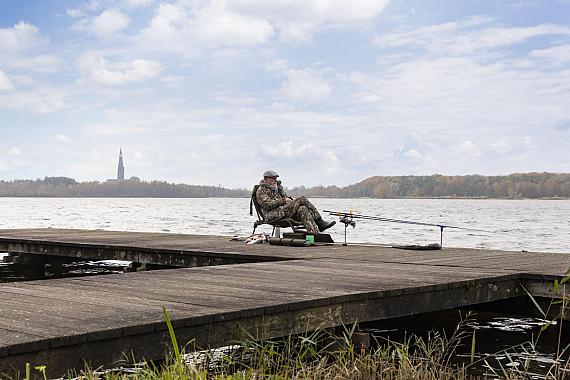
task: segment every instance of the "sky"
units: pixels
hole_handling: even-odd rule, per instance
[[[0,180],[66,176],[82,181],[102,181],[116,176],[119,149],[123,149],[126,177],[249,189],[267,168],[277,171],[286,186],[347,185],[375,175],[501,175],[517,172],[570,172],[570,0],[209,0],[75,0],[0,0]]]

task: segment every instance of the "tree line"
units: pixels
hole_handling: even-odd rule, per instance
[[[363,197],[372,198],[498,198],[507,199],[570,198],[570,173],[516,173],[504,176],[486,176],[476,175],[454,176],[435,175],[425,176],[375,176],[345,187],[332,186],[298,187],[287,190],[291,196],[305,195],[310,197],[355,198]],[[0,181],[0,197],[154,197],[177,198],[234,197],[249,197],[252,190],[240,189],[228,189],[220,187],[168,183],[164,181],[142,181],[135,177],[125,180],[78,182],[71,178],[63,177],[45,177],[44,179],[26,180]]]
[[[111,180],[103,182],[94,181],[90,182],[78,182],[71,178],[63,177],[45,177],[44,179],[28,180],[0,181],[0,197],[142,197],[188,198],[223,197],[248,197],[251,192],[244,190],[235,190],[219,187],[168,183],[164,181],[154,181],[146,182],[134,177],[127,180]]]
[[[454,176],[435,175],[425,176],[376,176],[368,178],[358,183],[341,188],[336,186],[319,186],[308,188],[300,187],[289,190],[290,195],[297,196],[302,194],[311,197],[327,197],[350,198],[364,197],[377,198],[492,198],[509,199],[570,198],[570,173],[516,173],[504,176],[488,176],[476,175]]]

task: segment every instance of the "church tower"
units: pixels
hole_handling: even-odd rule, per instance
[[[123,163],[123,158],[122,149],[121,147],[120,152],[118,166],[117,179],[120,180],[124,180],[124,171],[125,169]]]

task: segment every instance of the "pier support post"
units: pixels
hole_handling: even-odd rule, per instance
[[[355,349],[366,349],[370,348],[371,340],[371,334],[368,332],[361,331],[357,331],[353,333],[352,338],[352,342]]]
[[[131,262],[131,264],[123,270],[126,272],[135,272],[139,270],[142,266],[142,264],[137,262]]]
[[[25,266],[28,268],[28,272],[31,279],[41,279],[45,277],[45,268],[47,261],[46,256],[42,255],[38,255],[23,253],[18,253],[17,257],[13,256],[13,262],[16,264],[20,264]]]

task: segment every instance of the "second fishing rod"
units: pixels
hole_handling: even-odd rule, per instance
[[[355,228],[355,225],[353,219],[361,219],[385,222],[397,223],[415,225],[438,227],[440,230],[440,247],[443,247],[443,232],[445,228],[464,230],[488,233],[498,233],[494,231],[479,229],[442,224],[428,223],[408,220],[389,218],[371,215],[362,214],[350,212],[333,211],[329,210],[322,210],[333,216],[338,216],[341,222],[345,224],[345,245],[346,243],[346,228],[350,225]]]

